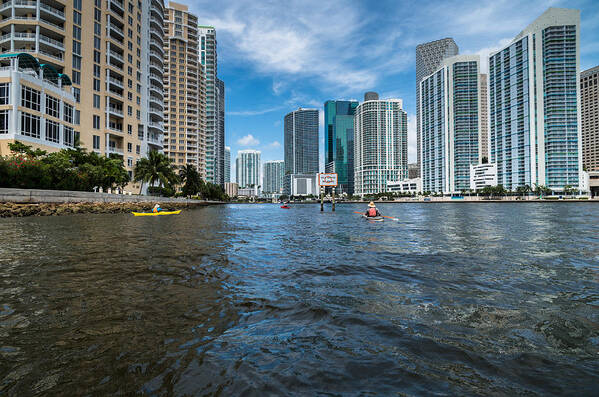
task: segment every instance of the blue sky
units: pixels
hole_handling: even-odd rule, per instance
[[[402,98],[409,118],[409,162],[415,161],[415,48],[417,44],[445,37],[453,37],[463,54],[480,54],[483,58],[482,70],[486,68],[485,56],[507,43],[550,6],[581,9],[581,70],[599,65],[599,8],[597,0],[544,1],[481,0],[477,1],[427,1],[379,0],[375,1],[257,0],[178,0],[189,5],[192,12],[198,15],[200,24],[215,25],[218,42],[218,75],[226,83],[226,144],[232,148],[232,180],[237,149],[253,149],[262,150],[262,160],[283,159],[283,116],[300,106],[322,109],[327,99],[362,99],[364,91],[375,90],[384,98]],[[321,163],[323,133],[321,113]]]

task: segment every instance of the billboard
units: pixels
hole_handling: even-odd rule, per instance
[[[338,184],[338,180],[337,173],[321,173],[319,174],[318,175],[318,185],[321,186],[332,187],[336,187]]]

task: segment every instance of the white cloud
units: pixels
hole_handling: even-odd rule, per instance
[[[276,141],[274,141],[268,145],[267,144],[267,148],[273,149],[280,148],[281,146],[280,142],[279,142],[275,140]]]
[[[241,146],[254,146],[259,145],[260,141],[251,134],[249,134],[237,140],[237,144]]]
[[[415,163],[417,160],[417,140],[416,115],[411,113],[408,117],[408,163]]]
[[[282,109],[282,106],[275,106],[277,107],[273,107],[265,109],[258,110],[236,111],[227,111],[226,115],[231,116],[253,116],[260,115],[276,111]]]

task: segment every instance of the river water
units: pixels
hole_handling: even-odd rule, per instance
[[[382,204],[382,213],[398,217],[400,221],[368,222],[352,212],[365,210],[364,206],[338,204],[337,211],[320,213],[318,205],[296,205],[287,211],[274,205],[227,205],[184,211],[180,216],[136,217],[125,214],[0,219],[0,395],[207,395],[596,395],[599,379],[599,206],[591,203],[417,204]]]

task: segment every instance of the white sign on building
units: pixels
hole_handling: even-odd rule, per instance
[[[476,191],[482,189],[487,186],[497,186],[497,164],[475,164],[477,165],[470,164],[470,189]]]
[[[319,186],[328,187],[336,187],[338,184],[338,177],[337,173],[321,173],[319,174],[318,175],[318,184]]]

